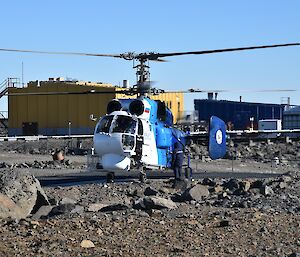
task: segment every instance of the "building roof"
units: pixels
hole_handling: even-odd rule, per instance
[[[284,111],[285,116],[287,114],[300,114],[300,106],[294,106],[292,107],[291,107],[287,110]]]

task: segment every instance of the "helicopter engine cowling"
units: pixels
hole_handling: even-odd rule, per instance
[[[114,99],[110,101],[107,106],[107,113],[109,114],[115,111],[120,111],[122,109],[122,105],[118,100]]]
[[[135,100],[131,102],[129,106],[129,110],[131,114],[136,115],[138,116],[143,114],[144,112],[145,107],[143,101],[139,100]]]

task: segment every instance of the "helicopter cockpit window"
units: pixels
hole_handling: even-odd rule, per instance
[[[100,133],[101,132],[105,133],[109,133],[109,131],[113,118],[113,116],[106,116],[102,118],[97,128],[96,133]]]
[[[137,121],[128,116],[126,116],[118,115],[114,121],[112,127],[112,132],[119,133],[126,133],[135,134],[136,127]]]

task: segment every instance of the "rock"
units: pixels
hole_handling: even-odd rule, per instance
[[[94,243],[90,240],[82,240],[81,244],[79,245],[83,248],[95,248],[95,247]]]
[[[213,192],[218,194],[219,193],[223,191],[224,189],[221,185],[217,185],[213,188]]]
[[[266,196],[272,195],[274,193],[271,187],[266,185],[262,187],[261,188],[260,190],[261,194],[262,194]]]
[[[68,203],[66,204],[62,204],[54,207],[49,214],[49,216],[53,216],[58,215],[69,213],[75,208],[75,204]]]
[[[177,207],[176,203],[169,199],[167,199],[155,196],[149,196],[142,198],[137,201],[134,206],[134,208],[139,209],[147,209],[145,210],[154,209],[173,209],[177,208]]]
[[[97,212],[101,210],[103,208],[107,206],[107,204],[97,203],[92,203],[94,204],[90,204],[87,209],[88,212]]]
[[[70,198],[66,197],[64,198],[63,198],[59,201],[59,205],[64,204],[76,204],[76,201]]]
[[[100,209],[101,212],[106,212],[115,211],[126,210],[130,208],[130,206],[126,204],[116,203],[118,204],[114,204],[108,205]]]
[[[262,186],[263,188],[264,182],[260,180],[257,180],[255,181],[251,184],[251,188],[256,188],[260,189]]]
[[[139,190],[135,189],[134,190],[128,189],[126,193],[127,196],[134,197],[143,197],[143,193]]]
[[[230,225],[230,221],[228,220],[221,220],[219,224],[219,227],[226,227]]]
[[[158,193],[159,192],[155,189],[151,187],[147,187],[144,192],[144,195],[147,196],[157,195]]]
[[[190,181],[186,179],[182,179],[184,180],[174,180],[173,188],[179,190],[183,191],[190,187],[191,185]]]
[[[286,182],[279,182],[279,185],[278,185],[280,189],[288,188],[286,187],[288,186]]]
[[[40,154],[40,153],[39,149],[35,148],[32,149],[28,152],[31,154]]]
[[[209,178],[205,178],[203,179],[201,184],[204,185],[211,186],[215,186],[216,184],[214,180]]]
[[[200,201],[204,198],[209,196],[209,194],[210,194],[208,189],[207,186],[204,186],[200,184],[198,184],[193,187],[189,189],[186,190],[182,195],[182,199],[185,201],[192,201],[190,200]]]
[[[178,192],[175,193],[170,197],[172,201],[177,202],[183,202],[184,200],[182,198],[182,194]]]
[[[298,251],[297,253],[295,252],[291,254],[287,257],[300,257],[300,253]]]
[[[22,215],[22,211],[21,208],[14,203],[10,198],[2,194],[0,194],[0,214],[2,218],[5,218],[10,217],[19,219],[22,218],[26,218]]]
[[[289,176],[284,175],[284,177],[283,175],[280,179],[281,182],[286,182],[287,183],[292,181],[292,178]]]
[[[36,219],[34,220],[38,219],[47,218],[49,214],[53,208],[53,206],[49,205],[45,206],[41,206],[38,211],[34,214],[32,215],[32,219]]]
[[[74,213],[78,214],[82,214],[84,211],[84,207],[79,205],[76,205],[74,209],[72,209],[70,213],[74,214]]]
[[[68,160],[64,160],[64,164],[67,166],[70,166],[72,163],[72,161]]]
[[[1,196],[0,203],[0,218],[8,218],[19,219],[27,217],[31,213],[35,213],[41,206],[45,205],[49,205],[48,199],[40,185],[39,181],[32,175],[28,173],[21,173],[9,170],[9,172],[5,172],[0,173],[0,192]]]
[[[233,190],[238,189],[239,187],[239,183],[237,179],[230,179],[230,180],[224,183],[223,186],[224,187],[232,191]]]
[[[53,156],[53,161],[63,161],[64,159],[64,152],[61,150],[57,150],[53,153],[52,158]]]
[[[239,183],[240,187],[244,192],[248,192],[251,186],[251,183],[248,181],[243,181]]]
[[[164,187],[163,187],[159,189],[159,192],[163,194],[169,194],[170,192],[168,188]]]

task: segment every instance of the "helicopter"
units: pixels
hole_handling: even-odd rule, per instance
[[[300,45],[300,43],[292,43],[288,44],[284,44],[257,46],[186,52],[160,53],[151,52],[139,53],[130,52],[121,54],[101,54],[66,52],[53,52],[11,49],[0,49],[0,51],[19,52],[43,54],[56,54],[90,56],[107,57],[120,58],[134,62],[133,66],[136,70],[137,84],[130,88],[117,91],[119,93],[138,97],[127,99],[114,99],[109,102],[107,106],[107,114],[100,118],[95,127],[93,139],[95,151],[99,158],[97,168],[105,170],[129,170],[135,167],[141,167],[151,169],[166,169],[172,167],[172,154],[175,143],[179,143],[185,146],[188,142],[190,135],[174,127],[173,120],[173,115],[170,109],[166,106],[164,102],[152,100],[150,95],[155,95],[167,92],[153,87],[150,80],[149,61],[166,62],[165,57],[188,55],[197,55],[239,51]],[[214,160],[221,158],[226,154],[226,127],[224,122],[216,116],[210,117],[209,132],[209,139],[208,148],[210,157]],[[86,92],[56,92],[56,94],[98,94],[109,93],[109,91],[103,92],[99,92],[93,90]],[[207,92],[200,89],[188,89],[190,90],[179,92],[188,93]],[[27,93],[33,95],[40,95],[48,93]]]
[[[165,106],[164,102],[157,100],[156,101],[144,96],[141,96],[136,99],[115,99],[110,102],[107,107],[107,114],[100,119],[95,128],[94,137],[94,145],[96,152],[100,158],[100,168],[107,170],[129,170],[134,167],[137,168],[141,167],[149,169],[163,169],[172,167],[172,154],[175,143],[186,145],[189,137],[188,134],[174,127],[172,113],[169,108]],[[212,159],[222,158],[226,152],[225,123],[221,120],[213,116],[210,125],[210,133],[209,152]]]

